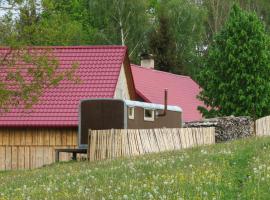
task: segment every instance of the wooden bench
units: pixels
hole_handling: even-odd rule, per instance
[[[59,162],[59,158],[60,152],[68,153],[72,153],[72,160],[77,160],[77,154],[87,154],[87,149],[55,149],[55,161],[58,162]]]

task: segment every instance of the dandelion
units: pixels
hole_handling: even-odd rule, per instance
[[[208,194],[205,190],[203,193],[204,196],[207,196]]]

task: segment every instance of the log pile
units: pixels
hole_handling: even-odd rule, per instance
[[[228,117],[221,117],[217,118],[205,119],[202,121],[198,121],[188,122],[184,124],[184,127],[215,127],[215,138],[216,142],[220,142],[233,140],[235,139],[248,137],[252,135],[253,135],[253,131],[254,125],[252,118],[244,116],[238,117],[230,116]]]

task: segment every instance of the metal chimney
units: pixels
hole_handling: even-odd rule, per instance
[[[164,92],[164,109],[162,113],[158,114],[159,118],[160,117],[166,116],[167,112],[168,97],[168,89],[165,89]]]

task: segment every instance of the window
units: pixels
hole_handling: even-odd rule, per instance
[[[147,121],[154,121],[154,112],[155,114],[154,110],[148,109],[144,109],[144,120]]]
[[[129,119],[134,119],[134,107],[128,107],[128,115]]]

